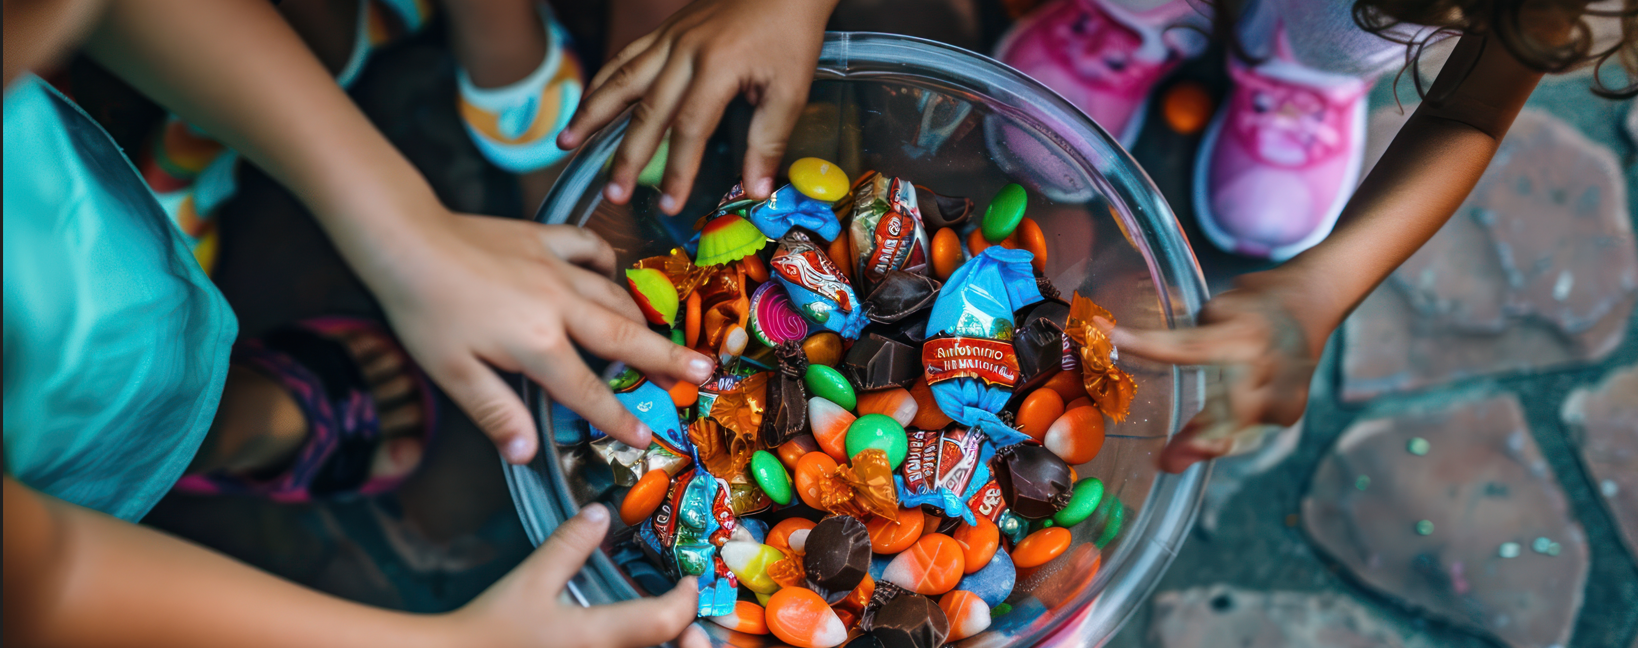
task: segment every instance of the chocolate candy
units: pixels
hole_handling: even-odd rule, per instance
[[[766,201],[751,207],[747,219],[769,238],[777,239],[785,235],[794,227],[801,227],[813,232],[827,242],[835,239],[840,233],[840,224],[830,203],[836,199],[820,200],[801,192],[801,186],[793,184],[779,189]]]
[[[842,373],[862,390],[871,391],[896,387],[906,387],[914,383],[921,372],[920,356],[913,347],[873,333],[858,340],[848,352],[841,366]]]
[[[780,244],[771,261],[774,276],[785,288],[793,304],[808,321],[833,331],[848,339],[855,339],[868,320],[852,286],[824,252],[801,230],[793,230],[780,239]]]
[[[856,257],[856,275],[865,286],[873,286],[883,280],[888,272],[898,270],[925,274],[928,260],[928,241],[921,219],[913,186],[907,181],[870,172],[859,179],[854,189],[854,207],[849,232]]]
[[[950,623],[944,611],[930,599],[922,595],[905,592],[892,598],[875,611],[870,631],[883,648],[939,648],[949,635]]]
[[[1026,519],[1037,520],[1048,518],[1065,508],[1071,496],[1072,483],[1069,465],[1046,448],[1027,444],[1015,444],[997,450],[991,463],[992,472],[1011,511]]]
[[[808,394],[805,377],[808,367],[808,360],[798,343],[787,341],[773,350],[778,358],[778,370],[772,374],[766,392],[766,403],[762,418],[761,441],[766,447],[777,448],[802,435],[807,429],[807,404]]]
[[[868,314],[871,320],[882,323],[897,322],[915,313],[931,307],[941,285],[939,281],[925,275],[895,270],[887,273],[876,285],[866,300]]]
[[[1117,423],[1123,422],[1135,397],[1136,385],[1134,379],[1116,365],[1118,354],[1112,342],[1095,322],[1097,318],[1106,319],[1109,325],[1115,325],[1114,315],[1077,292],[1072,299],[1066,333],[1078,351],[1086,392],[1097,408]]]
[[[855,517],[841,515],[827,518],[818,523],[808,535],[803,563],[807,576],[808,587],[823,597],[831,604],[841,601],[864,579],[868,571],[871,557],[870,539],[865,524]]]
[[[987,250],[957,270],[938,295],[929,317],[928,332],[935,335],[923,345],[921,353],[927,381],[941,409],[951,418],[969,426],[977,425],[983,415],[998,412],[1005,406],[1019,378],[1019,367],[1013,343],[1013,312],[1042,298],[1029,265],[1030,253],[996,247]]]
[[[1030,392],[1059,372],[1079,366],[1065,340],[1064,329],[1068,316],[1068,306],[1057,301],[1048,300],[1031,309],[1015,332],[1013,343],[1018,358],[1019,372],[1018,393]]]
[[[629,490],[621,503],[619,514],[622,521],[629,526],[636,525],[654,513],[665,499],[670,489],[670,476],[663,470],[656,469],[650,471]]]
[[[952,228],[966,222],[974,211],[975,205],[971,199],[962,197],[948,197],[937,194],[924,187],[917,185],[915,189],[924,226],[930,230],[936,230],[942,228]]]

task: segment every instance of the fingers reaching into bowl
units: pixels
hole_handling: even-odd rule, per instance
[[[570,124],[559,136],[558,145],[566,150],[583,144],[595,131],[612,122],[630,106],[632,118],[614,160],[605,197],[618,205],[630,199],[639,175],[668,136],[669,151],[661,187],[660,210],[675,216],[688,198],[707,143],[731,100],[742,94],[754,107],[743,171],[744,186],[753,199],[769,197],[789,136],[804,105],[823,41],[824,25],[837,0],[698,0],[668,19],[660,29],[630,44],[603,67],[592,80]]]

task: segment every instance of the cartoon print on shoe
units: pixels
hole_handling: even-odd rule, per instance
[[[458,109],[466,130],[485,158],[506,171],[520,175],[548,167],[567,157],[570,152],[557,148],[556,137],[566,126],[580,100],[585,81],[582,66],[572,49],[568,35],[543,5],[540,12],[548,37],[545,60],[535,71],[515,83],[497,88],[477,88],[464,69],[458,71]]]

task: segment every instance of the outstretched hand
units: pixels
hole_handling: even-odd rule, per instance
[[[757,108],[751,122],[743,171],[743,185],[752,198],[765,199],[772,193],[774,178],[791,132],[803,107],[823,41],[824,26],[837,0],[696,0],[666,21],[659,29],[624,48],[594,76],[576,113],[557,141],[566,150],[582,145],[592,133],[615,120],[628,107],[633,107],[631,122],[615,156],[605,197],[616,205],[629,201],[637,179],[670,129],[669,154],[661,187],[660,210],[675,216],[688,199],[707,142],[732,98],[742,94]]]
[[[1178,365],[1213,365],[1221,367],[1225,402],[1208,402],[1205,410],[1189,421],[1170,441],[1160,457],[1160,469],[1176,473],[1197,462],[1252,449],[1271,425],[1288,426],[1297,422],[1305,411],[1310,381],[1317,364],[1318,352],[1279,290],[1255,287],[1239,287],[1210,300],[1201,311],[1197,328],[1170,330],[1138,330],[1117,327],[1110,331],[1111,340],[1122,353]]]

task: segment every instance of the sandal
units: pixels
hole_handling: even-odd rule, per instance
[[[419,441],[423,450],[431,443],[437,419],[431,384],[386,329],[375,323],[350,317],[313,318],[275,331],[262,338],[235,344],[231,363],[255,371],[278,383],[299,407],[308,425],[308,436],[282,472],[266,477],[221,472],[197,473],[182,477],[175,489],[184,493],[254,495],[286,503],[380,494],[396,489],[414,469],[390,476],[373,476],[371,470],[386,439],[382,433],[381,415],[362,368],[365,359],[355,356],[343,340],[356,336],[369,336],[385,353],[399,356],[404,372],[413,381],[412,397],[422,405]]]

